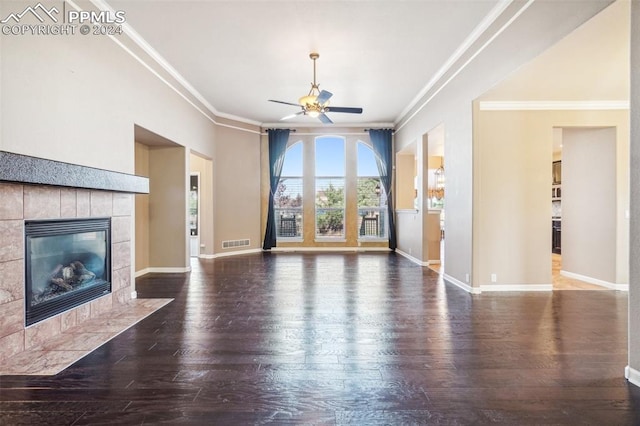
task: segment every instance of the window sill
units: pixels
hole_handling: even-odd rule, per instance
[[[300,237],[277,237],[277,241],[283,243],[300,243],[304,242],[304,239]]]
[[[346,238],[342,237],[316,237],[315,239],[314,237],[314,242],[318,243],[319,242],[329,242],[334,243],[338,242],[341,243],[345,243],[347,242]]]
[[[398,209],[394,212],[396,212],[396,214],[414,214],[419,213],[419,209]]]
[[[374,237],[364,237],[358,239],[358,242],[367,243],[383,243],[388,242],[388,238]]]

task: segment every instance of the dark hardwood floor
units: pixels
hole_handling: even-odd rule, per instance
[[[526,425],[640,425],[640,389],[627,383],[623,376],[627,358],[627,293],[608,291],[568,291],[548,293],[486,293],[474,296],[439,280],[436,273],[393,254],[369,253],[324,254],[274,253],[195,261],[191,274],[149,275],[137,280],[138,298],[171,297],[176,300],[57,375],[48,377],[0,377],[0,425],[201,424],[240,425],[257,424],[397,425],[417,424],[470,425],[485,424]]]

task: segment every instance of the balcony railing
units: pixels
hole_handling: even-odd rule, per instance
[[[302,208],[274,208],[275,213],[277,238],[302,238]]]
[[[386,238],[387,234],[387,208],[376,208],[368,207],[366,208],[358,208],[358,214],[359,218],[358,220],[359,238],[365,238],[369,237],[374,238]]]

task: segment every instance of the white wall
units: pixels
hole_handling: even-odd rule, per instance
[[[630,236],[630,271],[629,294],[629,366],[634,376],[634,383],[640,387],[640,116],[638,112],[640,108],[640,61],[640,1],[634,0],[631,5],[631,91],[630,95],[632,115],[631,113],[631,163],[630,167],[631,175],[631,213]]]

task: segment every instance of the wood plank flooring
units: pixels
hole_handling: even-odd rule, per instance
[[[627,293],[611,291],[483,294],[471,295],[438,279],[438,274],[396,255],[379,253],[341,254],[268,253],[195,261],[191,274],[148,275],[136,281],[139,298],[171,298],[175,300],[55,376],[1,376],[0,381],[0,425],[202,424],[209,425],[291,424],[352,425],[440,424],[445,425],[640,425],[640,389],[627,383],[622,374],[627,363]]]

